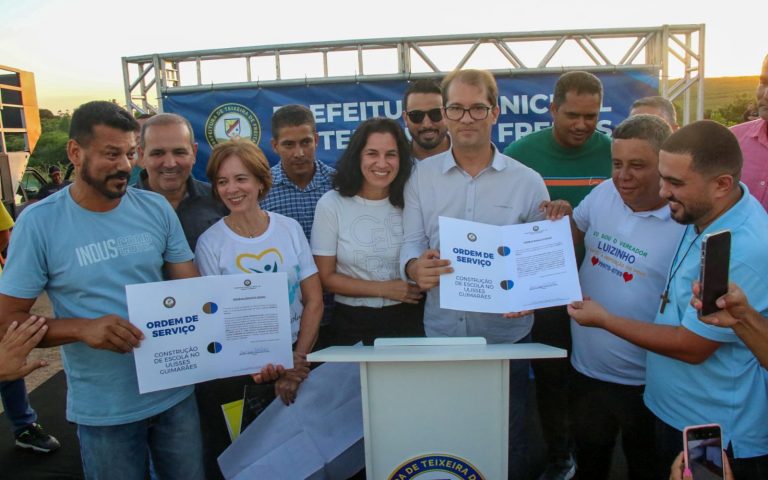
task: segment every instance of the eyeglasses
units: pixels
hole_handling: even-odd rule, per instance
[[[435,108],[427,111],[419,110],[412,110],[407,112],[407,116],[412,122],[417,124],[422,123],[426,115],[433,122],[440,122],[443,118],[442,112],[440,108]]]
[[[474,120],[483,120],[487,118],[492,107],[484,105],[473,105],[472,107],[466,108],[459,106],[451,106],[445,107],[445,115],[449,120],[458,121],[464,117],[465,113],[469,112],[470,117]]]

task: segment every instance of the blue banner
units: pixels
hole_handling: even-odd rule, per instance
[[[270,144],[272,134],[270,122],[273,111],[283,105],[296,103],[308,106],[315,115],[319,137],[317,158],[332,166],[346,146],[353,131],[362,120],[378,116],[400,119],[402,114],[402,95],[407,86],[407,81],[368,82],[238,89],[188,93],[169,93],[163,100],[164,111],[184,115],[191,123],[199,146],[197,160],[193,173],[198,179],[205,179],[205,166],[213,145],[234,136],[250,138],[261,147],[272,165],[279,161]],[[500,117],[493,130],[493,141],[501,149],[518,138],[551,125],[549,106],[553,89],[560,74],[543,74],[498,78]],[[644,70],[597,74],[604,86],[604,100],[597,130],[607,134],[628,115],[631,104],[638,98],[658,94],[658,79],[656,75]]]

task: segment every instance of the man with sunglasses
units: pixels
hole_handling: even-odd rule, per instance
[[[485,70],[457,70],[448,75],[443,82],[444,113],[452,144],[449,150],[417,164],[406,186],[403,224],[405,239],[400,258],[402,273],[406,279],[417,283],[423,291],[428,291],[424,316],[425,333],[430,337],[484,337],[489,344],[525,342],[529,340],[533,319],[530,312],[512,313],[504,315],[440,309],[439,275],[451,272],[450,260],[439,258],[439,215],[497,225],[508,225],[542,220],[546,217],[539,206],[549,198],[542,178],[535,171],[500,153],[491,141],[491,131],[499,116],[498,90],[494,77]],[[527,360],[510,361],[509,416],[509,479],[526,479],[526,439],[524,434],[529,364]]]
[[[442,109],[443,105],[442,91],[439,85],[433,80],[422,79],[411,83],[405,92],[403,100],[403,116],[405,124],[412,139],[411,146],[412,157],[417,160],[422,160],[428,157],[444,152],[450,148],[450,139],[447,134],[447,128]]]
[[[553,121],[552,127],[535,132],[515,141],[504,150],[505,154],[536,170],[544,179],[551,198],[565,200],[576,206],[598,184],[611,176],[611,142],[609,137],[596,131],[603,93],[602,84],[597,77],[585,71],[572,71],[562,75],[556,83],[550,110]],[[569,423],[568,381],[570,365],[568,359],[556,360],[534,361],[538,409],[545,441],[548,447],[547,466],[539,480],[566,480],[572,478],[575,472]],[[570,320],[564,306],[536,310],[532,335],[533,341],[571,350]],[[579,262],[583,254],[583,248],[579,247],[577,254]]]

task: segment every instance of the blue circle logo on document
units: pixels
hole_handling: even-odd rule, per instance
[[[430,454],[428,455],[422,455],[408,460],[399,466],[389,475],[388,480],[409,480],[413,479],[424,480],[485,480],[485,478],[474,465],[463,459],[452,455],[444,454]]]

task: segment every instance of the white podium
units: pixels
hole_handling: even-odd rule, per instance
[[[567,355],[565,350],[540,344],[500,344],[486,345],[484,338],[421,338],[417,339],[378,339],[374,346],[331,347],[308,355],[310,361],[333,362],[359,362],[362,394],[367,479],[407,480],[418,474],[419,479],[436,478],[490,480],[507,478],[509,377],[509,360],[524,359],[562,358]]]

